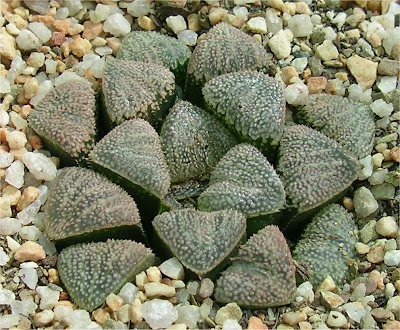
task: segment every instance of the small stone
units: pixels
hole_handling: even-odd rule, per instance
[[[203,278],[201,281],[200,286],[198,292],[199,296],[203,298],[204,299],[210,297],[213,293],[214,288],[214,284],[212,280],[208,278]]]
[[[294,37],[306,37],[311,35],[313,31],[313,24],[309,15],[305,14],[300,14],[302,15],[295,15],[291,17],[288,21],[288,26],[289,28],[292,32]]]
[[[0,316],[0,323],[3,329],[9,329],[13,327],[18,325],[20,320],[20,315],[18,314],[10,314],[8,315],[4,315]]]
[[[222,327],[222,330],[242,330],[242,328],[240,324],[239,324],[237,320],[233,320],[230,319],[226,320],[225,320]]]
[[[376,221],[374,220],[370,220],[359,232],[359,237],[361,242],[366,244],[367,243],[371,241],[375,240],[379,238],[379,235],[376,233],[375,228]]]
[[[392,251],[387,251],[384,256],[384,261],[385,265],[390,266],[398,267],[400,264],[400,250],[390,250]]]
[[[373,280],[375,282],[376,286],[377,289],[380,290],[384,289],[384,285],[383,278],[381,274],[378,270],[375,269],[374,271],[373,269],[369,275],[369,278]],[[370,292],[368,293],[372,293],[374,292]]]
[[[316,55],[324,61],[327,61],[337,59],[339,54],[337,49],[331,40],[325,40],[322,44],[317,47],[316,51]]]
[[[209,12],[209,13],[208,17],[211,25],[215,25],[221,22],[227,14],[228,12],[229,11],[221,7],[212,7]]]
[[[129,312],[130,308],[130,305],[126,304],[124,305],[116,311],[117,320],[123,323],[128,323],[130,320]]]
[[[372,214],[373,213],[377,210],[379,206],[377,202],[369,189],[365,187],[359,187],[354,194],[353,203],[354,201],[355,211],[356,213],[359,218],[364,218]]]
[[[124,303],[127,304],[131,304],[134,300],[136,295],[139,291],[139,289],[133,284],[129,282],[127,282],[121,289],[119,293],[118,292],[118,296],[122,298]]]
[[[292,326],[294,326],[298,324],[299,322],[307,320],[307,316],[305,312],[301,311],[298,311],[294,312],[288,312],[284,314],[283,314],[282,318],[284,322]]]
[[[17,233],[21,228],[21,223],[22,222],[17,219],[9,217],[3,217],[5,218],[0,218],[0,234],[3,235],[13,235]],[[0,211],[2,206],[1,204],[2,198],[0,198]]]
[[[350,296],[350,301],[356,301],[361,298],[365,297],[366,291],[366,287],[364,283],[360,283],[354,290]]]
[[[294,105],[301,105],[305,103],[308,97],[308,90],[307,86],[303,83],[295,83],[286,87],[284,91],[284,95],[285,99],[289,104]]]
[[[178,317],[178,312],[170,302],[166,300],[155,299],[148,301],[142,304],[142,309],[143,317],[152,329],[166,328],[172,325],[172,323],[176,321]]]
[[[143,318],[142,308],[142,304],[140,300],[141,299],[135,298],[132,304],[129,312],[130,314],[130,320],[135,324],[142,322]]]
[[[118,296],[113,293],[111,293],[111,294],[107,296],[106,301],[107,306],[114,312],[121,308],[124,302],[122,298]]]
[[[377,246],[370,250],[370,251],[367,255],[367,260],[372,263],[377,264],[378,264],[384,261],[384,257],[385,253],[384,249],[380,246]]]
[[[396,238],[399,232],[399,227],[397,223],[395,218],[391,216],[386,216],[388,217],[382,217],[375,225],[375,229],[378,234],[384,237],[389,238]]]
[[[95,321],[101,325],[103,325],[107,322],[106,321],[110,319],[110,313],[106,310],[102,308],[100,308],[92,312],[92,315]]]
[[[364,277],[357,277],[356,279],[351,282],[351,287],[353,290],[361,283],[365,284],[366,290],[366,295],[369,295],[374,292],[377,288],[377,284],[372,278]]]
[[[302,330],[312,330],[312,326],[311,323],[307,322],[303,322],[305,321],[301,322],[297,325],[299,325],[299,329]]]
[[[249,319],[247,327],[247,330],[268,330],[268,328],[261,320],[261,319],[255,316],[251,316]]]
[[[18,262],[31,261],[36,261],[44,259],[46,256],[45,252],[42,246],[37,243],[30,241],[26,241],[28,242],[23,243],[16,251],[14,255],[15,260],[20,261]]]
[[[400,297],[398,294],[397,296],[391,297],[387,302],[386,309],[394,313],[396,313],[398,314],[400,310]],[[392,283],[387,283],[390,284]]]
[[[220,325],[223,325],[225,321],[229,319],[233,320],[240,321],[242,317],[242,312],[239,306],[235,303],[229,303],[223,307],[218,310],[215,317],[215,322]]]
[[[283,26],[282,20],[281,18],[277,16],[273,10],[267,8],[265,16],[267,26],[267,30],[273,34],[275,34],[282,30],[282,24]]]
[[[195,46],[197,42],[198,35],[196,32],[189,30],[186,30],[178,32],[177,37],[178,35],[178,40],[182,41],[184,43],[189,46]]]
[[[146,296],[151,297],[161,296],[168,297],[172,297],[174,296],[176,291],[174,287],[166,285],[166,284],[154,282],[152,282],[144,284],[144,288],[146,295]]]
[[[55,306],[58,301],[60,296],[60,292],[58,291],[45,286],[38,286],[36,290],[41,300],[39,307],[43,310],[51,309]]]
[[[144,271],[136,275],[135,281],[138,288],[143,291],[144,289],[144,284],[148,283],[148,279],[146,274]]]
[[[187,26],[185,21],[183,17],[180,15],[176,15],[178,16],[169,16],[166,20],[167,26],[176,34],[181,31],[182,31],[186,30]]]
[[[397,77],[393,76],[392,77],[384,76],[386,77],[382,77],[378,85],[377,85],[383,94],[387,94],[396,89],[397,79]]]
[[[379,63],[378,66],[378,73],[383,76],[395,76],[399,74],[400,70],[400,62],[398,61],[385,58],[382,58]]]
[[[24,165],[21,160],[16,160],[6,169],[5,176],[5,181],[16,188],[19,189],[23,186],[24,182]]]
[[[264,17],[253,17],[246,23],[249,30],[250,31],[254,33],[259,33],[263,34],[267,33],[267,28],[266,21]]]
[[[371,88],[374,83],[376,79],[377,69],[378,64],[367,59],[357,56],[359,55],[354,55],[347,60],[347,66],[359,85],[365,90]]]
[[[389,239],[385,242],[385,246],[384,247],[385,251],[396,250],[397,248],[397,246],[396,239],[392,238],[394,239]]]
[[[394,109],[393,104],[389,103],[389,104],[384,101],[385,100],[379,99],[370,104],[370,106],[373,112],[380,117],[390,116]]]
[[[1,154],[0,152],[0,169],[3,169],[9,167],[13,162],[14,158],[12,154],[6,152],[2,152]]]
[[[396,147],[393,147],[390,151],[390,155],[393,161],[398,162],[396,163],[400,163],[400,147],[394,146]]]
[[[271,49],[271,50],[278,59],[283,59],[289,56],[291,52],[291,42],[293,39],[293,33],[288,29],[284,30],[281,30],[274,35],[269,41],[269,45]]]
[[[341,313],[336,311],[331,311],[329,314],[329,315],[326,322],[328,326],[335,328],[342,328],[347,324],[347,320],[345,316]]]
[[[181,288],[185,288],[185,286],[186,286],[184,282],[180,280],[172,280],[172,285],[177,289]]]
[[[368,314],[371,309],[369,306],[365,309],[361,302],[351,302],[353,303],[348,303],[342,306],[343,309],[351,319],[358,323],[360,323],[361,318],[365,315]]]
[[[22,160],[29,170],[34,176],[36,179],[41,180],[51,181],[55,179],[56,175],[57,169],[54,163],[47,157],[40,153],[28,152],[23,155]]]
[[[15,38],[4,31],[3,33],[0,33],[0,56],[10,60],[14,59],[17,55],[16,45],[16,41]]]
[[[136,0],[128,4],[127,8],[127,12],[134,17],[146,16],[147,15],[150,13],[151,7],[150,2],[146,0]]]
[[[3,247],[0,247],[0,266],[4,266],[10,259],[10,258],[4,250]],[[1,295],[1,290],[0,293]]]
[[[286,66],[288,67],[284,67],[281,72],[281,78],[283,82],[287,85],[291,84],[290,83],[290,81],[293,77],[297,77],[299,76],[297,72],[294,67],[290,66]]]
[[[27,287],[33,290],[34,289],[35,289],[38,282],[38,277],[36,269],[32,268],[28,268],[24,269],[20,269],[18,272],[18,274],[23,282],[25,283]]]
[[[41,327],[45,326],[49,324],[53,321],[54,317],[54,312],[51,310],[45,310],[43,311],[38,313],[34,315],[34,320],[36,324],[37,325]]]
[[[164,262],[159,266],[158,267],[163,274],[168,277],[172,279],[179,280],[183,280],[184,278],[184,270],[182,264],[174,257],[169,259]]]
[[[107,18],[104,23],[103,30],[117,37],[125,35],[131,31],[131,25],[127,19],[121,14],[117,12],[107,17]]]
[[[389,321],[383,325],[382,328],[382,329],[387,330],[396,330],[400,329],[400,321]]]
[[[158,267],[154,266],[151,266],[146,270],[147,276],[149,282],[161,282],[162,276],[162,275]]]
[[[378,185],[384,183],[386,177],[390,170],[386,169],[379,168],[368,178],[368,182],[372,185]]]
[[[378,322],[386,322],[392,320],[394,320],[394,314],[389,310],[382,308],[375,308],[377,309],[373,309],[371,312],[372,317]]]
[[[338,307],[344,304],[344,300],[338,295],[332,292],[321,292],[321,304],[328,310],[334,310]]]
[[[74,55],[78,57],[82,57],[86,54],[91,50],[92,46],[89,41],[78,36],[75,40],[70,43],[70,47],[71,51]]]
[[[53,22],[53,26],[56,31],[61,32],[66,35],[70,33],[70,21],[67,19],[58,19]]]
[[[156,25],[149,17],[145,16],[142,16],[137,19],[137,21],[139,26],[143,29],[148,31],[152,31],[152,30],[156,29]]]
[[[40,192],[38,188],[32,186],[28,186],[30,187],[25,188],[23,192],[22,196],[19,200],[16,208],[18,212],[22,210],[32,203],[38,197]]]
[[[297,296],[303,297],[305,299],[309,302],[312,303],[314,300],[315,294],[314,296],[313,286],[310,282],[306,281],[307,282],[304,282],[298,286],[296,292]]]
[[[181,323],[185,324],[188,328],[192,329],[197,328],[197,322],[201,320],[200,310],[199,307],[191,305],[184,305],[180,306],[177,306],[176,309],[178,312],[178,317],[175,323]]]
[[[367,254],[370,250],[370,247],[367,245],[363,243],[359,242],[358,241],[355,245],[355,248],[357,252],[359,255],[363,255]]]

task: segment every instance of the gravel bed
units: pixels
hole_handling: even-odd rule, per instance
[[[240,329],[400,329],[400,291],[399,172],[400,70],[400,5],[393,1],[349,1],[329,0],[285,2],[281,0],[210,0],[202,1],[172,0],[96,1],[62,0],[41,1],[3,0],[1,4],[0,33],[0,327],[14,329],[96,329],[159,328],[178,329],[197,328]],[[271,62],[269,74],[282,84],[289,117],[292,107],[303,104],[310,94],[323,93],[345,96],[370,106],[375,115],[375,136],[372,154],[360,160],[361,166],[360,174],[351,191],[341,202],[346,209],[354,213],[359,230],[359,242],[355,245],[358,260],[349,260],[349,266],[358,276],[350,283],[340,287],[328,276],[317,289],[307,281],[298,286],[296,296],[290,305],[262,310],[242,310],[235,302],[221,307],[213,299],[214,282],[206,278],[200,281],[186,280],[184,267],[174,258],[137,275],[134,282],[126,284],[118,294],[111,294],[102,307],[90,313],[76,307],[61,283],[56,266],[58,253],[43,231],[43,209],[51,183],[60,167],[60,160],[44,150],[41,139],[29,128],[27,119],[31,111],[50,90],[69,80],[87,80],[96,90],[101,83],[102,71],[106,57],[115,56],[125,35],[134,30],[153,30],[176,37],[192,50],[210,28],[223,20],[251,35],[268,50]]]

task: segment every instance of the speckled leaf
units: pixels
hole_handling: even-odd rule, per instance
[[[227,126],[239,135],[242,140],[255,145],[265,150],[272,146],[276,146],[282,136],[284,121],[285,103],[281,86],[272,78],[261,72],[248,71],[225,74],[214,78],[205,84],[203,92],[207,108],[216,115],[223,119]]]
[[[352,215],[339,205],[335,204],[331,204],[323,208],[318,214],[313,217],[311,221],[307,226],[292,255],[296,261],[303,263],[311,269],[312,275],[309,279],[314,286],[318,286],[329,274],[332,277],[337,285],[343,284],[345,279],[350,280],[352,276],[346,262],[347,258],[356,258],[357,256],[354,246],[358,242],[357,228]]]
[[[102,88],[105,107],[107,117],[113,125],[120,124],[126,119],[139,118],[145,119],[153,125],[157,123],[171,106],[175,96],[175,86],[174,75],[167,69],[161,65],[153,63],[108,59],[105,65]]]
[[[95,110],[96,109],[94,93],[89,83],[78,80],[72,80],[64,83],[54,89],[33,109],[28,118],[29,124],[36,133],[41,136],[47,149],[60,158],[63,164],[71,164],[75,165],[83,159],[92,148],[95,142],[96,133]]]
[[[208,176],[211,170],[225,153],[236,144],[236,139],[220,122],[205,111],[185,101],[179,101],[174,106],[165,120],[162,127],[160,135],[163,149],[169,168],[172,182],[184,182],[190,179],[197,179]]]
[[[283,182],[289,201],[289,205],[294,208],[300,213],[313,209],[328,201],[338,194],[342,192],[351,185],[358,175],[358,164],[357,159],[342,148],[338,143],[319,132],[303,125],[294,125],[286,129],[282,138],[279,151],[279,160],[277,170]]]
[[[61,279],[73,301],[81,308],[91,311],[100,306],[109,294],[118,290],[128,281],[132,281],[137,274],[151,266],[155,263],[155,257],[151,250],[147,248],[142,244],[127,240],[107,240],[107,242],[103,242],[84,244],[78,244],[62,250],[58,258],[57,266]]]
[[[349,151],[359,158],[363,158],[371,153],[373,145],[374,131],[374,115],[369,107],[361,103],[353,101],[337,95],[317,94],[308,97],[306,105],[298,109],[296,114],[300,121],[320,131],[340,144]]]
[[[246,226],[246,220],[244,216],[237,212],[232,210],[228,210],[211,212],[204,212],[188,209],[183,209],[161,214],[156,217],[153,222],[154,229],[161,240],[166,246],[182,263],[186,267],[197,274],[203,276],[216,271],[224,262],[243,238],[245,234]]]
[[[53,182],[45,208],[44,224],[46,233],[49,238],[58,242],[67,240],[71,242],[82,241],[104,240],[110,236],[112,230],[116,235],[128,233],[140,235],[142,231],[139,214],[134,200],[121,188],[99,174],[87,169],[73,167],[64,168]],[[123,231],[118,233],[118,228]]]
[[[261,309],[289,304],[296,290],[295,269],[291,256],[289,248],[283,235],[276,226],[267,226],[249,239],[246,244],[240,247],[238,257],[233,259],[233,264],[224,272],[218,280],[215,292],[215,297],[218,302],[226,303],[235,302],[244,308]]]

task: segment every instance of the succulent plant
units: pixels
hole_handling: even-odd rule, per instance
[[[151,266],[155,263],[155,257],[151,250],[145,247],[143,244],[128,240],[114,240],[110,239],[105,242],[101,242],[84,244],[79,244],[71,246],[62,250],[58,258],[57,266],[61,279],[75,303],[81,308],[91,311],[101,305],[109,294],[118,290],[127,282],[133,280],[137,274]]]
[[[268,55],[263,46],[251,37],[240,30],[224,22],[218,24],[208,31],[204,38],[197,45],[189,61],[187,72],[188,75],[186,85],[186,97],[193,102],[198,103],[201,98],[199,91],[204,84],[212,78],[225,73],[247,70],[262,70],[268,65]]]
[[[101,140],[96,145],[89,155],[89,159],[93,168],[108,177],[114,182],[118,184],[134,197],[138,205],[142,219],[149,217],[152,219],[158,213],[160,202],[166,195],[170,186],[170,179],[168,171],[168,167],[163,153],[161,147],[159,136],[152,126],[143,119],[133,119],[123,123],[112,130]]]
[[[273,156],[268,152],[272,145],[276,147],[282,135],[283,131],[285,107],[285,103],[281,86],[272,78],[261,72],[249,71],[228,73],[214,78],[207,82],[203,88],[203,92],[206,105],[209,110],[223,120],[228,127],[238,135],[241,141],[245,141],[255,145],[261,149],[267,156]]]
[[[309,96],[305,105],[297,110],[296,114],[298,121],[320,131],[340,144],[346,149],[359,158],[363,158],[371,153],[373,145],[374,131],[375,126],[373,113],[369,107],[361,103],[337,95],[317,94]]]
[[[227,262],[227,258],[236,252],[235,247],[245,239],[246,226],[246,220],[244,216],[238,212],[233,210],[227,210],[211,212],[204,212],[188,209],[183,209],[164,213],[155,217],[153,221],[153,226],[158,237],[158,239],[162,242],[158,244],[163,251],[168,251],[179,259],[184,266],[200,276],[215,276]]]
[[[210,186],[198,197],[198,209],[204,211],[214,211],[224,209],[234,209],[242,213],[249,218],[247,226],[248,233],[254,233],[266,225],[276,220],[269,215],[279,212],[285,205],[285,192],[281,181],[273,167],[257,148],[248,144],[239,144],[230,149],[222,159],[217,164],[211,175],[210,182]]]
[[[313,210],[334,199],[349,187],[358,176],[358,163],[357,159],[344,149],[336,142],[321,133],[306,126],[300,125],[294,125],[286,128],[280,143],[279,154],[279,158],[277,170],[283,182],[288,200],[289,207],[298,214]],[[291,223],[296,224],[300,218],[291,219]]]
[[[47,150],[51,151],[52,154],[58,156],[64,165],[76,165],[82,162],[94,145],[96,136],[96,107],[94,93],[89,83],[78,80],[74,80],[63,83],[51,91],[33,110],[30,114],[28,120],[31,127],[42,139]]]
[[[184,182],[190,179],[200,179],[208,176],[211,170],[225,153],[233,146],[237,143],[233,135],[215,118],[205,111],[185,101],[178,101],[171,110],[165,120],[161,129],[160,137],[168,165],[172,182]]]
[[[289,248],[283,235],[276,226],[267,226],[249,239],[244,245],[239,248],[239,252],[237,257],[233,258],[233,263],[221,275],[217,282],[215,293],[215,297],[218,302],[224,303],[235,302],[244,308],[259,309],[284,305],[290,303],[296,290],[295,269],[291,256]]]
[[[120,124],[127,119],[138,118],[144,119],[155,125],[165,114],[172,104],[175,98],[175,84],[174,75],[167,69],[160,64],[122,60],[108,59],[105,64],[102,87],[104,108],[107,123],[112,123],[108,126],[114,126]]]
[[[329,274],[337,284],[342,284],[346,280],[350,280],[352,275],[346,262],[349,258],[356,258],[357,256],[354,246],[358,242],[357,228],[354,220],[352,214],[346,211],[342,206],[336,204],[332,204],[323,208],[318,214],[313,217],[311,221],[307,226],[301,238],[297,244],[293,252],[293,256],[296,261],[303,263],[310,268],[312,275],[309,280],[314,286],[318,286]]]
[[[151,31],[133,31],[125,36],[117,54],[117,59],[140,61],[160,64],[172,71],[175,75],[178,85],[180,85],[185,82],[187,66],[191,53],[188,47],[180,41],[172,37]]]
[[[92,170],[74,167],[64,168],[52,183],[52,187],[47,200],[44,221],[45,231],[49,239],[57,242],[59,246],[65,246],[77,242],[107,240],[107,238],[132,238],[143,240],[142,228],[137,207],[133,199],[121,188]]]

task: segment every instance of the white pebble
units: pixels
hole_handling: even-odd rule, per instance
[[[295,15],[290,18],[288,22],[288,26],[289,28],[292,32],[294,37],[306,37],[311,35],[313,31],[313,24],[309,15],[305,14],[301,14],[299,15]]]
[[[390,93],[392,91],[396,89],[397,79],[396,75],[391,77],[387,76],[383,76],[385,77],[382,77],[380,83],[379,81],[378,87],[382,92],[384,94]]]
[[[28,298],[20,301],[19,300],[15,300],[11,305],[12,313],[15,314],[19,314],[27,317],[32,314],[34,314],[36,309],[37,309],[37,305],[33,302],[32,298]]]
[[[4,76],[0,76],[0,94],[4,94],[12,92],[11,91],[11,86],[9,81]]]
[[[9,257],[2,247],[0,247],[0,266],[4,266],[10,259]]]
[[[36,269],[32,268],[23,268],[25,269],[20,269],[18,272],[18,274],[23,282],[25,283],[27,287],[33,290],[34,289],[35,289],[38,282],[38,277]]]
[[[72,80],[76,80],[87,81],[87,80],[79,76],[74,72],[66,72],[68,71],[64,72],[54,80],[54,86],[56,87],[68,81]]]
[[[135,1],[129,3],[127,6],[127,12],[134,17],[147,16],[145,15],[149,14],[151,7],[150,2],[146,0],[133,0]]]
[[[236,320],[232,319],[228,319],[224,321],[223,325],[222,330],[241,330],[242,328],[241,326]]]
[[[30,100],[30,103],[34,106],[36,106],[54,87],[53,88],[53,83],[49,80],[44,80],[39,86],[39,93]],[[46,67],[47,69],[47,64]]]
[[[36,290],[41,300],[39,307],[43,310],[48,309],[52,309],[58,301],[59,300],[60,292],[45,286],[38,286]]]
[[[253,17],[253,18],[246,22],[248,30],[254,33],[258,33],[265,34],[267,33],[267,28],[266,21],[264,17]]]
[[[163,274],[168,277],[175,280],[183,280],[184,278],[184,269],[181,263],[174,257],[169,259],[164,262],[158,267]]]
[[[372,156],[370,155],[367,156],[359,160],[360,164],[363,166],[359,174],[358,180],[364,180],[368,178],[372,175],[373,171],[373,165]]]
[[[65,8],[66,7],[67,7],[69,12],[69,16],[75,16],[82,8],[83,10],[83,5],[81,1],[82,0],[67,0],[69,1],[64,1]]]
[[[21,56],[16,56],[13,60],[11,64],[10,68],[7,74],[7,79],[11,82],[9,83],[13,83],[16,77],[20,75],[26,67],[27,65],[25,61],[23,60]],[[30,33],[32,32],[30,31],[29,31]]]
[[[21,211],[17,213],[17,217],[21,222],[21,223],[25,225],[31,223],[33,220],[35,216],[39,211],[41,206],[42,205],[40,200],[36,199],[35,201],[26,207]]]
[[[18,325],[20,320],[20,315],[18,314],[8,314],[10,315],[6,315],[0,316],[0,323],[2,327],[3,328],[8,329]]]
[[[12,251],[16,251],[21,245],[15,240],[10,236],[8,236],[6,237],[7,243],[8,248]]]
[[[118,292],[118,296],[122,298],[125,304],[131,304],[134,300],[136,295],[139,291],[139,289],[133,284],[129,282],[127,282],[121,289],[119,293]]]
[[[308,300],[308,302],[312,303],[314,301],[314,297],[313,286],[310,282],[306,281],[308,282],[304,282],[298,286],[296,293],[297,295],[302,297]]]
[[[32,225],[33,226],[24,226],[19,232],[20,237],[23,239],[31,241],[35,241],[40,237],[41,233],[39,229],[36,226]]]
[[[14,111],[11,111],[9,115],[10,115],[11,121],[15,126],[16,128],[16,130],[21,130],[26,127],[28,126],[28,124],[26,120],[22,118],[19,114]]]
[[[307,99],[308,95],[308,90],[307,86],[303,83],[297,83],[289,85],[288,85],[284,91],[284,95],[285,99],[289,104],[294,105],[300,105],[305,103]]]
[[[28,28],[40,39],[42,43],[45,43],[51,39],[52,34],[50,30],[41,22],[33,22],[28,25]]]
[[[46,69],[46,73],[56,73],[57,63],[56,61],[50,59],[46,59],[45,62]]]
[[[24,147],[27,142],[27,139],[25,133],[21,131],[11,131],[7,136],[8,146],[9,144],[10,149],[18,149]]]
[[[5,127],[8,125],[9,121],[9,117],[8,113],[4,109],[0,109],[0,127],[4,128]]]
[[[42,46],[42,43],[40,39],[31,31],[27,29],[22,29],[20,33],[16,38],[16,42],[19,48],[23,50],[36,50]]]
[[[176,15],[178,16],[169,16],[166,20],[166,22],[169,28],[176,34],[181,31],[185,30],[187,27],[185,20],[181,15]]]
[[[370,106],[373,112],[380,117],[390,116],[394,109],[393,104],[389,103],[389,104],[385,102],[385,101],[381,99],[377,99],[377,100],[370,104]]]
[[[273,34],[275,34],[281,30],[282,30],[283,22],[282,24],[282,19],[275,14],[271,9],[267,9],[266,12],[265,17],[267,26],[267,30]]]
[[[176,321],[178,317],[178,312],[170,302],[166,300],[155,299],[148,301],[142,304],[142,309],[143,317],[152,329],[166,328],[172,325],[172,323]]]
[[[14,156],[10,153],[6,152],[2,152],[1,154],[0,152],[0,168],[5,168],[9,167],[12,163],[14,159]]]
[[[20,264],[20,267],[21,269],[36,268],[38,267],[38,264],[37,263],[32,261],[27,261],[29,262],[24,262]]]
[[[15,299],[15,294],[11,291],[7,289],[4,289],[0,287],[0,305],[10,305]]]
[[[77,329],[80,328],[87,329],[91,322],[90,316],[88,312],[84,310],[75,310],[64,318],[65,323],[69,326]]]
[[[400,264],[400,250],[390,250],[392,251],[387,251],[384,256],[384,262],[387,266],[392,267],[390,266],[398,267]]]
[[[236,16],[242,16],[247,22],[248,14],[248,9],[246,7],[242,6],[235,6],[233,9],[233,14]]]
[[[122,14],[118,13],[114,13],[108,17],[104,23],[103,28],[104,31],[110,33],[115,36],[121,36],[125,35],[131,31],[131,26],[129,22]]]
[[[24,182],[24,164],[19,160],[15,160],[6,170],[6,172],[5,181],[16,188],[19,189],[23,186]]]
[[[95,52],[101,56],[110,55],[113,53],[112,48],[108,46],[100,46],[95,48]]]
[[[0,234],[3,235],[13,235],[17,233],[21,228],[21,221],[17,219],[13,218],[1,218],[0,221]]]
[[[186,30],[178,32],[177,37],[178,35],[178,40],[179,40],[185,43],[186,45],[191,46],[195,46],[197,42],[198,35],[196,32],[189,30]]]
[[[52,181],[56,177],[57,169],[54,163],[47,157],[41,153],[27,152],[22,156],[22,160],[29,170],[34,176],[36,179],[41,180]]]

